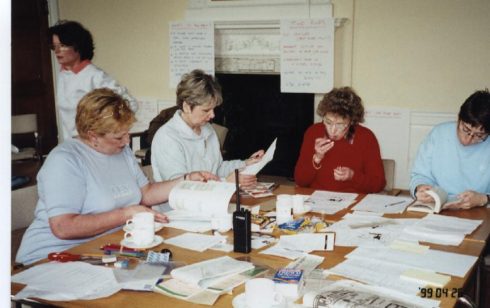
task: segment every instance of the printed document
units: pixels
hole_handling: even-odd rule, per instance
[[[165,240],[165,244],[173,245],[187,249],[202,252],[216,245],[221,243],[226,240],[224,237],[211,235],[192,233],[185,233]]]
[[[419,220],[414,224],[404,229],[401,239],[410,239],[433,243],[435,244],[450,245],[458,246],[464,239],[465,235],[470,234],[482,223],[482,220],[476,220],[440,215],[430,214]]]
[[[408,205],[412,203],[413,199],[409,197],[402,197],[385,195],[375,194],[368,194],[358,203],[354,206],[353,210],[360,211],[365,211],[390,214],[395,213],[402,213]]]
[[[277,138],[276,138],[269,147],[264,155],[261,160],[256,163],[253,164],[245,167],[240,173],[247,175],[255,175],[268,163],[273,159],[274,154],[276,147]]]
[[[304,202],[311,207],[311,211],[320,213],[325,214],[334,214],[341,210],[345,209],[352,204],[359,194],[352,193],[346,193],[327,191],[316,191]]]

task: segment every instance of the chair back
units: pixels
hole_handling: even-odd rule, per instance
[[[14,134],[33,133],[37,132],[37,115],[35,114],[24,114],[20,115],[13,115],[11,121],[12,129],[11,133]]]
[[[228,132],[228,128],[225,127],[215,123],[212,123],[212,126],[216,133],[219,141],[220,147],[221,152],[223,152],[224,143]]]
[[[141,168],[143,172],[151,183],[155,183],[153,175],[152,166],[150,165],[145,165],[141,167]]]
[[[11,191],[11,230],[21,229],[29,226],[34,218],[34,214],[38,199],[37,185],[33,185]]]
[[[394,183],[395,167],[395,161],[392,159],[382,159],[383,164],[386,183],[384,190],[389,191],[393,190]]]

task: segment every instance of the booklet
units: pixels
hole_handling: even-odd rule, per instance
[[[270,182],[257,182],[256,185],[250,187],[242,188],[240,191],[240,196],[243,197],[249,197],[258,198],[270,196],[274,196],[273,191],[277,187],[276,183]]]
[[[233,183],[211,181],[207,182],[187,181],[182,181],[175,186],[171,191],[169,197],[169,204],[172,209],[179,211],[180,215],[188,217],[191,216],[198,217],[199,220],[202,220],[204,216],[209,217],[218,217],[228,215],[228,205],[232,196],[235,191],[235,184]],[[183,213],[189,213],[189,215],[183,215]]]
[[[425,203],[417,200],[411,205],[407,207],[407,211],[423,212],[428,213],[440,213],[444,207],[459,203],[460,201],[454,197],[448,196],[447,192],[440,187],[435,186],[430,190],[425,192],[434,198],[434,202]]]
[[[243,283],[247,280],[267,272],[267,268],[260,267],[256,268],[252,263],[244,261],[240,261],[227,256],[221,257],[196,263],[173,270],[171,274],[173,278],[159,282],[154,286],[153,290],[158,293],[199,304],[209,305],[213,305],[221,294],[229,292],[235,287]]]

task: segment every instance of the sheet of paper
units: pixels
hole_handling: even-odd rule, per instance
[[[204,216],[217,217],[225,215],[228,213],[228,205],[232,195],[235,191],[235,185],[231,183],[210,181],[205,183],[204,182],[190,181],[182,181],[175,186],[171,191],[169,197],[169,204],[172,209],[182,211],[186,211],[190,214],[187,216],[197,216],[202,217]]]
[[[347,255],[345,258],[359,260],[369,259],[387,263],[403,265],[412,268],[424,269],[429,271],[461,277],[464,277],[478,259],[478,257],[429,249],[425,254],[415,253],[393,249],[386,247],[379,247],[375,248],[371,247],[359,247]]]
[[[281,247],[276,244],[276,245],[270,247],[258,253],[261,254],[265,254],[277,256],[285,258],[292,260],[295,260],[305,255],[306,253],[302,251],[292,250],[285,248]]]
[[[301,257],[290,263],[286,266],[288,268],[299,269],[303,270],[304,274],[305,277],[309,276],[309,274],[323,262],[324,258],[320,256],[308,254]]]
[[[349,258],[332,268],[325,271],[329,273],[343,276],[347,278],[355,280],[372,285],[384,287],[404,293],[408,294],[415,295],[420,291],[419,288],[424,287],[424,284],[416,282],[403,280],[400,277],[402,273],[410,268],[409,266],[402,264],[391,263],[373,259],[351,259]]]
[[[417,219],[391,219],[382,217],[375,215],[359,215],[356,211],[356,214],[348,214],[344,215],[343,219],[329,226],[326,230],[335,232],[336,235],[335,246],[346,246],[350,247],[357,246],[364,246],[375,247],[389,245],[399,238],[405,227],[409,226],[416,223]]]
[[[36,297],[48,300],[59,301],[65,301],[82,299],[86,300],[106,297],[118,292],[121,288],[115,277],[111,268],[97,266],[82,262],[68,262],[64,263],[56,262],[51,262],[34,266],[13,276],[11,281],[28,285],[15,296],[16,299],[21,299],[29,297]]]
[[[305,201],[305,204],[311,206],[311,211],[320,213],[325,214],[334,214],[341,210],[346,208],[353,203],[358,195],[354,193],[346,193],[327,191],[321,191],[317,190]]]
[[[438,274],[433,272],[416,269],[410,269],[402,273],[401,278],[407,280],[419,281],[424,284],[433,286],[441,288],[445,286],[451,279],[451,277],[447,275]]]
[[[404,229],[402,239],[410,238],[426,242],[445,245],[451,245],[458,246],[464,239],[465,235],[470,234],[482,223],[482,220],[474,220],[440,215],[430,214],[419,220],[415,224]]]
[[[318,250],[326,250],[326,234],[322,233],[302,233],[304,234],[288,235],[281,235],[277,246],[287,249],[292,250],[307,252]]]
[[[203,21],[180,21],[176,22],[170,22],[169,27],[170,47],[169,45],[170,87],[175,88],[181,79],[182,75],[198,68],[204,70],[207,74],[214,75],[215,68],[214,59],[214,26],[213,22]]]
[[[413,199],[409,197],[402,197],[385,195],[375,194],[367,194],[361,201],[355,205],[353,209],[357,211],[364,211],[382,213],[402,213],[408,205],[412,203]]]
[[[255,175],[269,162],[273,159],[274,154],[276,147],[277,138],[276,138],[269,147],[264,155],[261,160],[254,164],[248,166],[244,168],[241,172],[242,174],[251,175]]]
[[[430,246],[426,245],[421,245],[416,242],[409,242],[398,240],[396,240],[391,243],[389,247],[392,249],[410,252],[413,253],[425,254],[430,248]]]
[[[202,252],[222,242],[224,237],[218,236],[201,234],[191,233],[185,233],[165,240],[165,244],[173,245],[187,249]]]
[[[252,249],[259,249],[274,243],[276,242],[276,239],[274,237],[267,235],[252,235],[251,242]]]

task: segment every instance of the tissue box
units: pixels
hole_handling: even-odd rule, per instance
[[[285,268],[280,268],[275,274],[273,280],[275,283],[275,288],[277,292],[282,294],[283,296],[291,299],[295,299],[299,298],[302,288],[304,284],[303,275],[303,270],[299,269]]]

